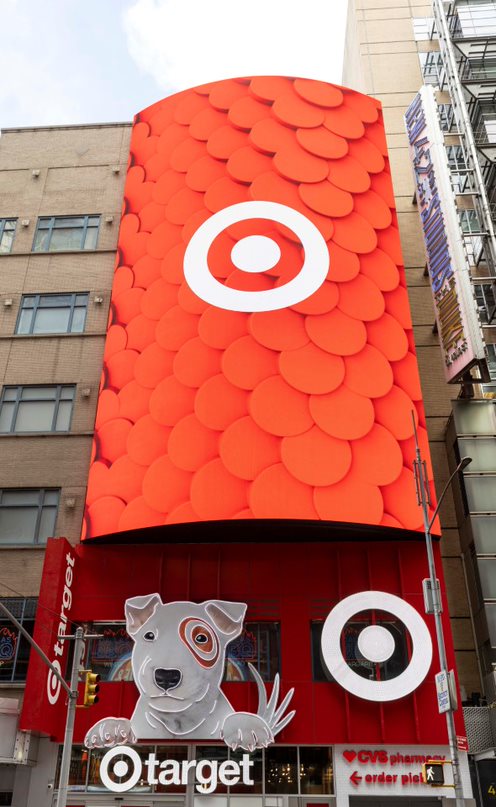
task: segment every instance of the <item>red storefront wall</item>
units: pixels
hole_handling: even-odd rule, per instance
[[[366,701],[349,694],[337,683],[312,681],[311,622],[325,619],[334,605],[348,595],[365,590],[384,591],[400,596],[423,615],[422,579],[428,575],[423,541],[265,543],[259,534],[258,542],[197,544],[191,543],[147,544],[85,544],[71,549],[76,556],[71,617],[78,624],[99,621],[123,621],[126,598],[158,592],[164,601],[223,599],[248,603],[246,621],[274,620],[280,623],[282,694],[294,686],[293,707],[297,714],[276,740],[283,743],[333,744],[337,743],[446,744],[445,717],[438,715],[434,676],[439,668],[436,650],[428,676],[414,693],[399,700],[380,704]],[[54,707],[48,703],[46,691],[47,670],[36,656],[31,660],[21,721],[22,729],[38,730],[60,741],[63,735],[65,708],[63,692]],[[59,565],[61,578],[66,572],[65,551],[59,551],[63,539],[49,541],[34,638],[50,653],[59,618],[52,594],[55,565]],[[130,717],[138,694],[133,682],[102,682],[99,705],[77,712],[75,743],[81,743],[87,729],[98,720],[109,715]],[[256,711],[258,705],[255,683],[223,683],[223,689],[236,710]],[[444,617],[450,667],[455,665],[448,618]],[[433,616],[426,616],[426,621],[435,647]],[[463,734],[462,715],[457,713],[458,733]]]

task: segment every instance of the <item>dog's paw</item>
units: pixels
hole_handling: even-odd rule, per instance
[[[221,738],[233,750],[240,748],[251,752],[256,749],[263,748],[274,742],[274,737],[271,729],[265,720],[256,714],[241,712],[230,714],[225,720],[221,732]]]
[[[124,718],[119,718],[109,717],[94,724],[85,736],[84,745],[88,748],[102,748],[135,743],[137,739],[132,729],[130,721]]]

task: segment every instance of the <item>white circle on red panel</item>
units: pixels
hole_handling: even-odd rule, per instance
[[[379,702],[394,701],[411,693],[420,685],[428,673],[432,660],[432,643],[429,631],[425,622],[417,611],[406,601],[389,593],[378,591],[367,591],[354,594],[339,602],[330,613],[324,623],[321,640],[321,648],[323,661],[330,675],[346,690],[356,696],[366,700]],[[341,647],[341,633],[346,624],[353,616],[369,609],[385,611],[392,614],[403,622],[410,634],[412,645],[412,655],[409,663],[404,671],[394,678],[382,681],[375,681],[363,678],[350,667],[343,655]],[[377,663],[381,661],[381,656],[386,656],[384,660],[390,657],[391,642],[375,630],[371,631],[366,627],[362,632],[368,631],[359,648],[362,655],[372,661]],[[394,643],[392,635],[383,628],[388,633]],[[381,626],[369,626],[375,629]]]
[[[393,654],[395,649],[395,642],[391,633],[385,628],[379,625],[370,625],[363,629],[360,633],[357,640],[358,650],[365,659],[377,663],[382,663],[389,659]]]
[[[253,235],[243,238],[235,244],[231,252],[231,259],[234,265],[242,271],[249,272],[264,272],[274,267],[278,262],[281,256],[281,252],[278,244],[270,237]]]
[[[326,278],[329,268],[329,254],[325,240],[315,225],[299,211],[279,203],[264,201],[251,201],[231,205],[215,213],[196,230],[187,246],[184,258],[184,272],[185,278],[192,291],[206,302],[219,308],[236,311],[253,312],[276,310],[288,307],[308,298],[320,287]],[[265,219],[284,225],[293,231],[301,242],[305,256],[300,272],[286,284],[270,289],[258,291],[244,291],[228,287],[213,276],[208,265],[208,252],[215,238],[229,226],[250,219]],[[240,241],[233,249],[233,263],[244,271],[266,271],[277,263],[275,247],[279,248],[275,242],[264,236],[250,236]],[[256,243],[250,240],[256,238]]]

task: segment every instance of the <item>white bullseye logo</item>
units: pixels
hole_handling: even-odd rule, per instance
[[[307,299],[323,284],[329,269],[329,254],[325,240],[315,225],[305,216],[294,209],[279,203],[264,201],[252,201],[232,205],[219,211],[204,222],[193,235],[187,247],[184,258],[184,273],[186,281],[194,293],[206,302],[220,308],[237,311],[252,312],[282,309]],[[207,261],[208,251],[214,240],[223,230],[232,225],[250,219],[263,219],[276,222],[290,228],[301,241],[306,256],[299,274],[286,284],[271,289],[259,291],[244,291],[227,287],[211,274]],[[268,271],[277,264],[281,256],[280,248],[273,239],[260,235],[252,235],[242,239],[235,244],[231,252],[232,263],[241,271],[253,273]]]
[[[53,705],[57,702],[60,692],[61,688],[61,684],[59,679],[57,679],[52,670],[49,670],[47,678],[47,694],[49,702]],[[56,668],[58,673],[61,674],[61,667],[59,662],[56,658],[51,664]]]
[[[135,786],[141,777],[142,771],[142,762],[140,756],[137,751],[130,747],[117,746],[113,748],[105,754],[101,761],[99,773],[101,780],[105,787],[115,792],[124,792]],[[129,774],[128,778],[125,782],[117,783],[109,776],[109,767],[116,756],[123,756],[129,759],[119,759],[114,762],[112,772],[114,776],[121,778]]]
[[[241,239],[233,248],[231,252],[231,257],[232,261],[237,268],[246,272],[261,272],[266,271],[274,267],[280,259],[280,249],[277,243],[271,239],[265,236],[259,236],[253,235]]]
[[[349,596],[337,604],[328,616],[324,624],[321,641],[322,658],[329,673],[343,688],[360,698],[377,702],[394,701],[414,691],[424,679],[428,672],[432,661],[432,642],[427,626],[418,612],[404,600],[392,594],[376,591],[366,591]],[[410,633],[413,650],[409,664],[404,671],[394,678],[382,681],[368,680],[357,674],[348,664],[342,653],[341,644],[341,633],[347,622],[354,616],[368,609],[386,611],[401,620]],[[371,625],[364,628],[358,636],[357,645],[359,653],[367,660],[376,663],[382,663],[390,659],[395,650],[395,641],[391,633],[385,628],[379,625]]]

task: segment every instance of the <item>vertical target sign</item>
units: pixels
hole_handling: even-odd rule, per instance
[[[413,411],[425,457],[428,446],[380,104],[368,96],[318,81],[280,77],[257,77],[222,81],[181,92],[139,112],[133,127],[101,389],[87,499],[84,538],[158,525],[222,519],[309,519],[422,530],[422,515],[416,501],[412,467],[414,454]]]

